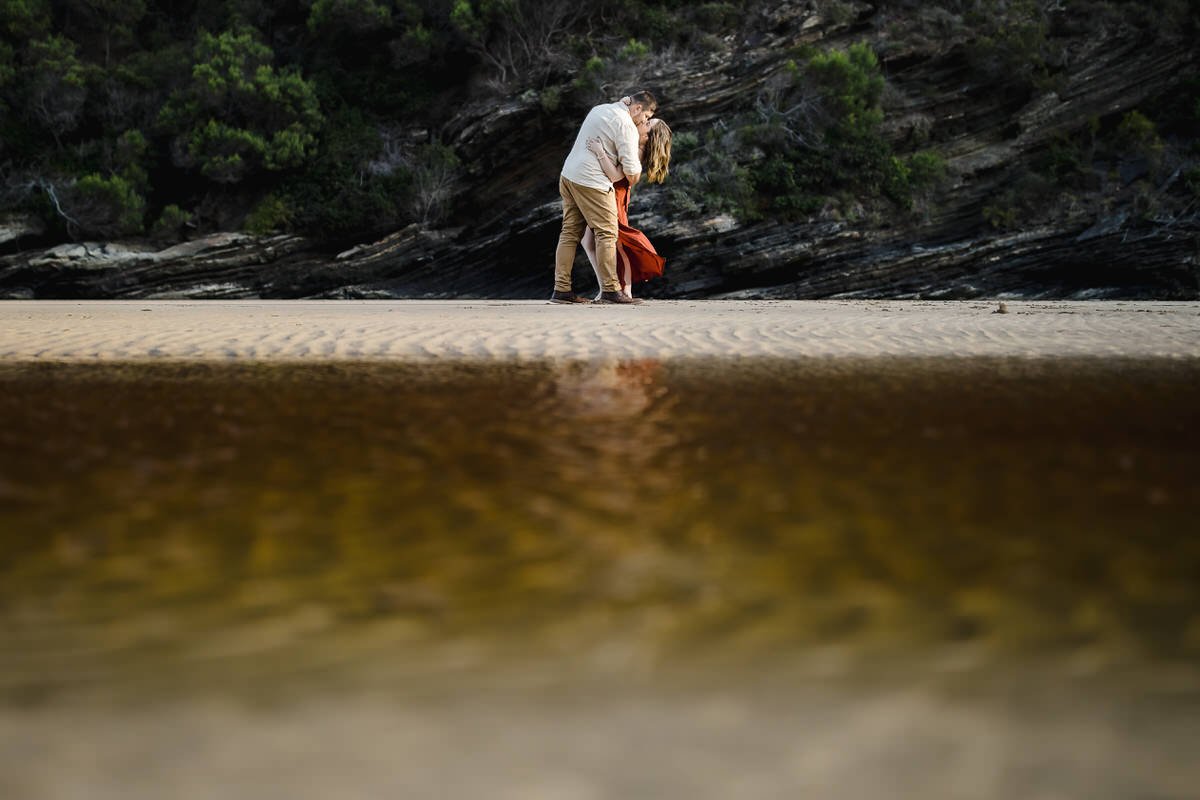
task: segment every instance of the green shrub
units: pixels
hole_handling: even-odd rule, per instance
[[[579,70],[572,86],[582,102],[589,105],[604,102],[612,99],[641,81],[650,53],[649,47],[640,40],[631,38],[618,50],[607,58],[594,55],[588,58]]]
[[[883,194],[904,206],[909,195],[907,167],[892,155],[891,148],[879,130],[884,116],[880,104],[884,83],[875,54],[864,42],[844,50],[815,55],[809,62],[805,72],[820,94],[826,120],[822,137],[822,146],[809,154],[804,160],[807,168],[815,173],[823,189],[854,187],[873,195]]]
[[[77,233],[107,237],[115,237],[140,233],[143,229],[143,219],[146,201],[129,180],[120,175],[103,176],[98,173],[91,173],[81,178],[63,192],[63,206],[70,223],[78,228]]]
[[[698,134],[687,131],[674,135],[671,174],[665,186],[668,202],[674,213],[691,216],[729,214],[743,220],[754,220],[762,217],[763,198],[756,192],[751,168],[724,154],[735,150],[736,133],[719,128],[711,128],[706,133],[702,144]]]
[[[819,7],[820,13],[835,26],[844,26],[854,21],[857,15],[855,4],[841,0],[822,0]]]
[[[691,155],[700,145],[700,140],[699,136],[696,132],[689,130],[679,131],[674,133],[672,139],[672,150],[674,155],[685,158]]]
[[[905,208],[911,208],[912,195],[911,172],[907,163],[896,156],[892,155],[883,160],[880,186],[878,190],[898,205]]]
[[[778,156],[774,156],[763,160],[752,167],[750,172],[755,192],[765,196],[767,200],[767,207],[763,210],[771,215],[788,219],[806,216],[818,210],[824,202],[821,198],[810,193],[802,180],[797,179],[796,164]],[[741,216],[746,216],[744,210]]]
[[[835,127],[859,131],[872,131],[882,120],[882,111],[879,105],[885,83],[875,54],[867,43],[856,43],[844,51],[835,50],[813,56],[808,63],[807,71],[835,119]]]
[[[1193,166],[1185,171],[1182,176],[1185,185],[1193,198],[1200,199],[1200,166]]]
[[[667,42],[680,32],[680,21],[677,15],[666,8],[646,2],[623,2],[619,0],[614,5],[621,19],[620,28],[629,35],[643,38],[656,42]]]
[[[353,236],[397,226],[413,219],[406,209],[411,191],[411,174],[408,156],[394,139],[386,143],[376,123],[360,111],[344,108],[332,113],[321,137],[321,149],[308,167],[287,177],[278,191],[295,211],[294,227],[312,235],[325,236]]]
[[[456,0],[450,13],[449,20],[456,30],[469,41],[483,42],[487,32],[485,21],[476,12],[469,0]]]
[[[15,51],[12,46],[0,40],[0,90],[2,90],[5,86],[14,82],[18,74],[17,70],[16,55]]]
[[[113,167],[140,191],[147,191],[150,187],[149,177],[145,166],[151,150],[149,142],[139,129],[124,131],[117,139],[113,148]]]
[[[1132,110],[1124,115],[1116,130],[1116,143],[1128,151],[1134,152],[1161,147],[1161,142],[1158,136],[1156,126],[1151,120],[1138,110]]]
[[[412,192],[410,196],[410,209],[420,221],[430,223],[440,220],[445,213],[458,176],[460,161],[452,148],[437,142],[422,147],[416,154],[410,168],[412,179]]]
[[[248,233],[259,235],[266,235],[289,229],[295,217],[295,212],[285,199],[275,194],[269,194],[259,202],[247,216],[242,227]]]
[[[984,206],[982,213],[985,220],[994,228],[1004,230],[1011,230],[1018,227],[1019,217],[1018,209],[1014,206],[993,204]]]
[[[546,114],[553,114],[558,111],[561,106],[562,98],[562,89],[558,86],[553,86],[543,89],[538,95],[539,105]]]
[[[619,52],[619,58],[627,60],[635,60],[645,58],[650,52],[647,45],[635,38],[631,38],[622,48]]]
[[[1151,120],[1138,110],[1132,110],[1123,116],[1117,130],[1120,141],[1129,145],[1134,145],[1157,138],[1155,126]]]
[[[26,53],[22,81],[24,85],[26,113],[38,124],[51,134],[56,144],[61,147],[63,135],[76,129],[81,121],[87,96],[88,66],[78,58],[78,45],[66,37],[55,35],[29,43]]]
[[[1054,202],[1060,198],[1061,193],[1056,183],[1046,176],[1035,172],[1023,172],[1015,177],[1004,190],[999,193],[994,202],[985,206],[983,210],[984,219],[995,228],[1006,229],[1015,229],[1046,214]]]
[[[1200,4],[1194,0],[1065,0],[1065,22],[1076,30],[1098,33],[1110,30],[1125,29],[1135,29],[1157,34],[1174,35],[1200,18]]]
[[[153,238],[163,241],[176,241],[184,238],[185,229],[192,222],[193,216],[176,205],[172,204],[165,207],[152,227],[150,233]]]
[[[1069,137],[1061,136],[1052,141],[1044,156],[1034,160],[1039,173],[1052,178],[1061,183],[1070,183],[1087,170],[1089,166],[1083,150],[1076,141]]]
[[[573,38],[570,33],[573,22],[581,16],[578,0],[456,0],[448,13],[448,25],[476,56],[494,85],[510,91],[518,81],[526,87],[541,85],[553,74],[573,65],[569,56]]]
[[[902,208],[911,208],[913,190],[930,187],[945,171],[944,163],[932,153],[906,160],[895,156],[880,127],[883,120],[881,101],[885,84],[875,53],[863,42],[842,50],[800,52],[804,63],[790,62],[769,81],[755,108],[730,117],[724,126],[710,131],[702,150],[695,135],[677,134],[674,145],[676,161],[684,162],[672,170],[673,180],[682,185],[667,192],[679,214],[729,212],[746,221],[766,217],[793,219],[811,215],[826,205],[830,197],[848,192],[871,198],[887,198]],[[709,181],[719,175],[720,189]]]
[[[383,27],[391,23],[391,12],[387,5],[371,0],[313,0],[307,22],[310,31],[317,33],[329,28],[342,28],[355,33],[362,33]]]
[[[177,160],[181,166],[194,167],[215,183],[237,183],[259,170],[276,172],[303,165],[317,152],[317,134],[323,120],[314,86],[300,76],[297,68],[274,69],[272,49],[260,42],[253,30],[230,30],[215,36],[203,31],[195,48],[191,82],[187,87],[174,93],[158,117],[161,125],[175,135]]]
[[[52,10],[50,0],[0,0],[0,34],[8,34],[15,40],[29,40],[45,34],[50,28],[52,20]]]
[[[740,19],[742,14],[741,10],[733,3],[725,2],[707,2],[691,8],[691,17],[695,24],[704,30],[724,33],[736,26]]]
[[[599,89],[602,83],[602,78],[605,67],[605,60],[598,56],[592,56],[587,59],[579,70],[573,84],[576,89],[586,91]]]
[[[266,142],[263,137],[249,130],[209,119],[206,124],[191,131],[187,141],[187,152],[191,162],[199,166],[200,172],[214,182],[229,184],[239,182],[259,164],[266,149]]]
[[[986,79],[1002,86],[1030,86],[1047,72],[1047,35],[1049,28],[1045,12],[1037,0],[1006,0],[1002,3],[978,3],[964,15],[964,20],[978,34],[968,50],[968,62]]]
[[[1114,144],[1121,156],[1131,159],[1144,159],[1147,164],[1151,178],[1157,178],[1162,163],[1165,146],[1159,135],[1155,123],[1137,109],[1125,114],[1114,133]]]
[[[948,172],[946,162],[937,154],[931,151],[921,151],[909,157],[907,165],[912,188],[918,190],[925,190],[934,188],[946,179]]]

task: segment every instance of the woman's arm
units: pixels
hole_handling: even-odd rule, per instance
[[[604,149],[599,138],[593,138],[588,140],[587,147],[597,158],[601,167],[605,174],[614,184],[627,177],[621,169],[608,154]]]

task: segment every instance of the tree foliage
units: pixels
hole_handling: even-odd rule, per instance
[[[260,170],[278,171],[303,165],[315,152],[322,115],[313,85],[304,79],[295,68],[275,69],[272,51],[248,28],[215,35],[202,31],[195,50],[191,81],[172,96],[158,118],[161,125],[175,135],[174,154],[178,165],[197,168],[204,176],[218,183],[236,183]]]
[[[59,145],[63,135],[70,132],[79,124],[87,96],[87,68],[77,56],[78,45],[66,38],[56,35],[33,41],[28,47],[22,77],[25,107],[35,123],[50,134]]]
[[[852,193],[867,197],[885,197],[902,206],[910,205],[914,167],[896,156],[881,131],[883,112],[880,104],[885,84],[876,55],[867,44],[855,44],[845,49],[805,53],[802,61],[791,61],[766,83],[752,110],[732,117],[724,134],[711,138],[699,167],[679,170],[678,181],[684,185],[671,194],[680,212],[711,208],[712,189],[704,186],[715,173],[739,202],[721,204],[723,210],[751,220],[766,216],[792,218],[811,215],[839,194]],[[921,180],[929,185],[929,157],[917,164]],[[715,153],[731,153],[735,163],[723,166],[716,162],[729,159]],[[699,179],[695,192],[687,191]]]
[[[392,19],[392,14],[388,4],[370,0],[314,0],[307,21],[308,28],[315,33],[332,28],[341,28],[354,33],[360,33],[377,30],[388,26]]]
[[[1075,28],[1114,26],[1146,40],[1196,30],[1197,0],[878,0],[870,22],[884,34],[856,45],[851,38],[866,19],[860,6],[839,0],[781,6],[764,0],[596,0],[586,6],[572,0],[202,0],[184,4],[137,0],[0,0],[0,211],[19,209],[58,224],[54,236],[128,235],[141,229],[164,239],[212,229],[294,230],[347,238],[416,222],[465,224],[474,209],[462,189],[488,169],[476,152],[457,152],[460,111],[512,103],[548,141],[588,105],[655,82],[683,58],[705,71],[733,49],[759,46],[809,13],[840,34],[837,48],[791,50],[764,84],[694,131],[678,126],[671,182],[660,189],[678,214],[794,219],[869,205],[902,209],[919,203],[947,178],[947,166],[931,151],[912,153],[911,145],[936,147],[937,130],[901,144],[884,129],[887,82],[879,61],[896,42],[953,52],[964,61],[963,82],[1021,99],[1051,86],[1064,61],[1065,43]],[[1184,79],[1177,102],[1138,110],[1142,117],[1104,119],[1104,145],[1071,132],[1048,150],[1026,185],[1034,196],[1049,183],[1085,184],[1097,158],[1191,177],[1194,164],[1178,157],[1200,128],[1200,93]],[[1041,204],[1013,201],[1018,217]]]
[[[118,236],[141,233],[145,202],[130,180],[118,174],[106,176],[95,173],[85,176],[68,190],[68,212],[79,222],[84,233],[106,236]]]
[[[456,31],[494,71],[494,77],[503,85],[521,73],[531,73],[535,79],[567,64],[567,50],[575,23],[586,11],[587,7],[573,0],[455,0],[449,18]]]
[[[48,33],[51,25],[51,9],[49,0],[0,0],[0,34],[17,41],[40,38]]]

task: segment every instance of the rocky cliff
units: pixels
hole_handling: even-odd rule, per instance
[[[1051,79],[1010,84],[979,70],[970,36],[903,36],[883,5],[849,5],[835,20],[810,3],[784,3],[715,49],[658,59],[637,79],[657,90],[661,115],[678,132],[716,129],[750,106],[802,46],[837,47],[865,39],[874,46],[886,79],[884,135],[898,154],[928,149],[945,162],[945,179],[910,208],[840,202],[790,220],[746,218],[733,213],[683,214],[670,201],[671,183],[635,192],[631,216],[669,260],[665,277],[646,285],[642,294],[655,297],[892,297],[955,298],[985,297],[1194,299],[1200,296],[1200,212],[1191,176],[1199,158],[1194,141],[1167,141],[1151,166],[1144,154],[1088,151],[1076,164],[1069,187],[1046,161],[1064,143],[1101,128],[1111,129],[1130,111],[1163,105],[1196,81],[1199,60],[1191,36],[1109,26],[1080,33],[1061,20]],[[574,108],[551,115],[534,92],[467,105],[438,133],[468,166],[458,178],[453,214],[438,226],[414,225],[373,241],[328,243],[297,236],[212,235],[164,249],[136,243],[74,243],[17,251],[15,245],[37,239],[10,232],[7,255],[0,257],[0,293],[8,297],[318,297],[341,298],[540,297],[549,292],[558,226],[557,173],[578,121]],[[580,289],[595,286],[581,253],[575,278]],[[1030,175],[1039,178],[1040,200],[1025,202]]]

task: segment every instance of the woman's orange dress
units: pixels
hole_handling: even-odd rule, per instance
[[[649,240],[641,231],[631,227],[628,218],[628,206],[630,199],[630,184],[624,179],[614,184],[614,188],[618,212],[619,231],[617,244],[624,252],[630,264],[631,282],[640,282],[663,275],[665,259],[658,254]],[[624,272],[621,260],[618,256],[618,276],[624,288]]]

